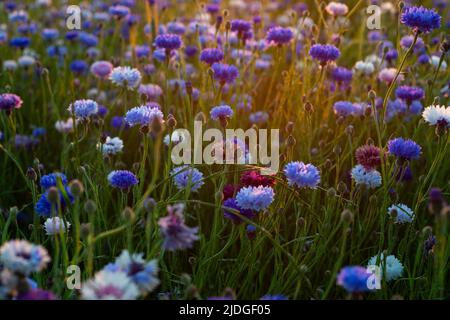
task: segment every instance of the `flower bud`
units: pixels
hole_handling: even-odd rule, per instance
[[[78,198],[84,191],[84,187],[81,181],[80,181],[76,179],[74,180],[72,180],[69,184],[69,188],[70,192],[74,197]]]
[[[87,214],[94,214],[96,212],[97,208],[97,207],[96,203],[92,200],[87,200],[84,204],[84,209]]]

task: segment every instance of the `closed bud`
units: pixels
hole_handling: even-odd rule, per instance
[[[59,192],[57,188],[53,186],[48,189],[47,198],[49,202],[54,203],[58,202],[59,198]]]
[[[153,213],[153,212],[156,207],[157,203],[154,199],[149,197],[144,200],[143,205],[144,210],[148,213]]]
[[[340,194],[344,194],[348,192],[348,190],[347,185],[343,182],[341,181],[338,183],[337,190]]]
[[[291,135],[289,135],[287,139],[287,145],[288,147],[292,147],[296,145],[296,139]]]
[[[341,220],[346,223],[351,223],[353,220],[353,213],[348,209],[344,209],[341,214]]]
[[[174,116],[173,115],[169,115],[168,119],[167,120],[167,124],[169,128],[175,128],[177,124],[177,122]]]
[[[204,125],[206,122],[206,117],[204,113],[203,112],[199,112],[195,117],[195,121],[201,121]]]
[[[294,127],[294,123],[291,121],[289,121],[286,126],[285,129],[287,133],[291,134],[293,131]]]
[[[37,179],[37,175],[35,170],[31,167],[30,166],[27,170],[26,174],[27,178],[31,180],[32,181],[36,181]]]
[[[352,136],[354,132],[354,127],[351,125],[350,125],[346,127],[345,132],[347,135]]]
[[[92,232],[92,227],[90,223],[82,223],[80,226],[80,234],[82,238],[87,238]]]
[[[298,227],[301,228],[306,224],[304,223],[306,223],[304,218],[303,217],[299,217],[301,218],[297,219],[297,223],[296,221]]]
[[[80,181],[76,179],[74,180],[72,180],[69,184],[69,188],[70,192],[73,196],[77,198],[78,197],[84,192],[84,187],[81,181]]]
[[[304,106],[305,111],[308,113],[312,113],[313,111],[313,107],[311,103],[310,102],[306,102]]]
[[[87,214],[92,214],[96,212],[97,208],[97,207],[96,203],[92,200],[88,199],[84,204],[84,209]]]
[[[333,149],[333,151],[336,155],[340,155],[342,153],[342,149],[340,145],[336,145]]]
[[[336,190],[332,187],[330,187],[327,191],[327,195],[330,197],[335,197],[336,195]]]
[[[424,236],[425,237],[427,237],[433,234],[432,233],[433,230],[431,226],[425,226],[422,230],[422,232]]]
[[[326,159],[324,165],[325,169],[329,169],[331,168],[333,164],[331,160],[330,159]]]
[[[9,214],[13,216],[14,217],[15,215],[16,217],[19,212],[18,207],[16,206],[12,207],[11,207],[9,211]]]
[[[375,91],[374,90],[370,90],[368,94],[369,99],[371,100],[375,100],[377,96]]]
[[[127,221],[134,221],[135,217],[135,214],[132,208],[128,207],[126,207],[122,212],[122,214],[123,218]]]
[[[164,129],[164,123],[160,118],[156,117],[152,119],[151,126],[151,131],[153,134],[157,134],[161,133]]]

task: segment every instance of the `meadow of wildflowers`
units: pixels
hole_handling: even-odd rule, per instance
[[[350,0],[346,1],[248,0],[96,0],[88,1],[40,0],[3,0],[0,9],[0,299],[29,300],[72,299],[150,299],[169,300],[192,299],[449,299],[450,291],[450,70],[447,65],[450,48],[449,2],[444,0],[412,1]],[[210,139],[193,135],[196,126],[215,137],[231,129],[278,132],[278,141],[269,143],[267,153],[279,161],[278,171],[268,174],[263,170],[267,164],[250,151],[263,149],[261,140],[230,138]],[[192,161],[197,151],[179,147],[187,145],[204,149],[218,161],[211,163]],[[224,150],[237,151],[237,162],[224,162]],[[179,150],[186,162],[175,161]],[[378,19],[379,27],[369,24],[369,19]]]

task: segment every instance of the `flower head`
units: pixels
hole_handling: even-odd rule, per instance
[[[326,64],[326,63],[334,61],[338,59],[340,55],[340,53],[339,49],[332,45],[322,44],[316,44],[311,47],[311,48],[309,52],[310,56],[314,59],[319,61],[322,64]]]
[[[416,100],[420,100],[424,98],[424,90],[418,87],[402,86],[396,89],[396,97],[402,99],[406,101],[410,104],[412,101]]]
[[[416,31],[424,33],[428,33],[436,29],[440,28],[441,22],[441,17],[435,10],[431,9],[424,8],[423,6],[418,7],[414,6],[406,7],[402,13],[400,19],[401,23],[402,23]]]
[[[325,8],[325,9],[327,12],[329,14],[333,16],[343,16],[347,14],[348,12],[348,6],[342,3],[331,1]]]
[[[188,188],[192,191],[197,191],[204,184],[203,179],[203,174],[198,169],[190,167],[187,165],[181,165],[183,166],[176,167],[171,171],[171,175],[173,178],[175,184],[179,190],[183,190]]]
[[[381,150],[377,147],[373,145],[363,145],[356,150],[356,159],[358,163],[359,164],[363,166],[367,171],[369,171],[378,167],[381,163]]]
[[[238,76],[239,74],[238,70],[235,66],[231,65],[223,64],[219,63],[215,63],[212,65],[212,69],[214,72],[214,78],[220,82],[222,86],[226,83],[230,83],[229,84],[233,83]]]
[[[278,45],[281,45],[289,43],[292,39],[293,38],[293,34],[292,30],[288,28],[277,27],[273,27],[268,30],[266,37],[266,41],[270,43],[274,43]]]
[[[28,275],[33,272],[38,272],[44,269],[50,261],[50,258],[46,249],[41,246],[32,244],[25,240],[12,240],[3,244],[0,248],[0,261],[4,267],[24,275]]]
[[[62,173],[56,172],[54,173],[48,174],[41,177],[40,182],[41,187],[45,190],[49,189],[51,187],[57,187],[58,183],[56,183],[60,180],[63,186],[67,185],[68,181],[66,176]]]
[[[306,164],[302,162],[297,161],[295,162],[291,162],[286,165],[284,169],[284,172],[290,186],[296,186],[299,188],[311,188],[315,189],[319,184],[321,179],[319,170],[314,165],[310,164]]]
[[[110,75],[113,69],[113,65],[108,61],[96,61],[91,65],[90,70],[92,74],[98,78],[103,79],[107,79]]]
[[[211,109],[210,114],[211,118],[214,120],[218,120],[222,119],[229,118],[233,115],[233,111],[231,107],[227,105],[220,105],[222,106],[217,106]]]
[[[403,204],[397,204],[390,206],[388,209],[388,214],[392,216],[394,216],[395,222],[399,224],[406,223],[410,223],[413,221],[414,217],[415,216],[413,211],[407,206]]]
[[[70,227],[71,225],[70,223],[66,221],[66,222],[61,219],[58,217],[51,217],[46,220],[44,224],[44,228],[45,230],[47,235],[56,235],[61,233],[65,233]]]
[[[54,203],[55,200],[51,199],[49,196],[53,191],[50,192],[51,188],[55,187],[51,187],[50,189],[46,190],[40,197],[36,203],[34,209],[36,213],[40,216],[46,217],[50,217],[52,214],[52,210],[58,210],[57,203]],[[70,192],[69,188],[66,186],[62,189],[57,188],[56,192],[58,193],[57,198],[59,195],[59,203],[61,207],[61,210],[64,210],[68,204],[73,203],[74,199],[73,195]]]
[[[338,102],[334,103],[333,108],[336,115],[340,116],[345,117],[353,115],[355,111],[355,107],[353,103],[348,101],[336,101]]]
[[[387,282],[392,281],[390,280],[395,280],[401,277],[404,269],[402,264],[394,255],[390,255],[385,258],[384,254],[380,254],[380,256],[376,255],[371,258],[368,263],[368,266],[378,266],[384,275],[384,269],[386,269],[386,273],[385,278]]]
[[[419,159],[421,152],[421,147],[417,143],[412,140],[400,138],[396,138],[388,141],[388,152],[393,155],[403,160],[408,160]]]
[[[152,108],[151,106],[143,105],[144,106],[135,107],[126,112],[125,120],[130,126],[141,125],[139,126],[149,125],[155,120],[160,120],[162,123],[164,115],[158,108]]]
[[[83,300],[135,300],[139,295],[139,289],[132,281],[130,277],[129,278],[125,272],[119,272],[101,271],[96,274],[94,278],[83,284],[81,291],[81,296]]]
[[[276,180],[272,176],[266,175],[262,175],[256,170],[253,170],[249,171],[245,171],[245,172],[241,174],[240,181],[243,186],[252,186],[256,187],[261,185],[264,186],[271,187],[275,185],[276,184]]]
[[[121,5],[114,5],[110,7],[109,6],[108,13],[117,18],[121,18],[125,17],[130,14],[130,10],[127,6]]]
[[[140,83],[142,78],[141,73],[136,68],[124,67],[120,66],[113,69],[109,76],[109,78],[115,85],[126,88],[132,90],[138,87]]]
[[[69,106],[68,110],[74,114],[76,118],[81,119],[86,119],[92,116],[97,114],[98,110],[98,105],[95,101],[88,99],[85,100],[78,100]]]
[[[164,49],[168,51],[170,51],[181,48],[182,42],[182,41],[179,35],[175,34],[161,34],[163,35],[158,35],[155,40],[155,45],[159,48]]]
[[[141,294],[146,294],[154,290],[159,284],[158,273],[159,269],[157,260],[145,261],[142,253],[136,254],[130,254],[128,250],[123,250],[121,254],[116,259],[114,263],[109,263],[103,270],[113,272],[121,272],[125,273],[138,288]]]
[[[117,170],[109,173],[107,178],[109,183],[112,187],[124,190],[132,187],[138,183],[138,179],[137,178],[132,172],[124,170]]]
[[[105,142],[103,144],[101,143],[97,144],[97,147],[105,156],[110,155],[114,155],[119,153],[122,152],[123,148],[123,141],[118,137],[110,138],[112,137],[107,137]]]
[[[247,21],[240,19],[236,19],[231,21],[231,31],[238,32],[239,34],[243,34],[249,32],[251,29],[251,23]]]
[[[252,219],[255,215],[255,213],[251,210],[247,209],[243,209],[238,206],[236,200],[233,198],[227,198],[223,203],[223,207],[224,207],[223,211],[224,217],[231,220],[236,224],[243,222],[243,220],[231,210],[227,209],[228,208],[233,209],[239,213],[241,215],[249,219]]]
[[[160,227],[160,231],[163,237],[163,242],[162,247],[166,250],[172,251],[175,250],[182,250],[190,248],[193,246],[193,242],[198,240],[199,238],[197,234],[198,230],[198,227],[191,228],[184,224],[184,205],[179,204],[174,206],[168,206],[168,215],[165,217],[159,219],[158,224]]]
[[[381,174],[376,170],[369,170],[365,169],[362,165],[358,164],[353,168],[351,172],[351,176],[357,185],[364,185],[370,189],[372,189],[376,188],[380,186],[382,182]]]
[[[274,199],[274,190],[270,187],[259,186],[257,187],[250,186],[248,187],[244,187],[240,189],[236,196],[236,202],[239,207],[243,209],[249,209],[255,211],[261,211],[268,208]]]
[[[200,57],[200,61],[204,62],[210,65],[213,65],[214,63],[218,63],[223,60],[224,56],[224,54],[222,50],[217,48],[206,48],[201,52]]]
[[[359,266],[349,266],[342,268],[337,276],[337,284],[345,289],[348,293],[360,293],[365,292],[370,290],[368,284],[369,279],[370,275],[366,268]]]
[[[446,106],[432,105],[424,109],[422,116],[423,118],[429,125],[434,126],[441,125],[445,127],[450,128],[450,106],[444,107]]]
[[[4,93],[6,94],[0,94],[0,110],[9,111],[14,110],[12,109],[17,109],[21,108],[23,102],[22,99],[18,96],[14,94],[8,93]]]

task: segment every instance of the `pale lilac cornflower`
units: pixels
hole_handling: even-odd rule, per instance
[[[191,228],[185,224],[184,213],[184,204],[179,204],[177,205],[167,207],[168,215],[159,219],[158,223],[163,240],[162,246],[164,250],[170,251],[187,249],[192,247],[194,242],[199,239],[198,232],[198,227]]]
[[[236,196],[236,202],[239,207],[243,209],[249,209],[258,212],[267,209],[274,200],[275,195],[274,191],[271,187],[267,187],[261,186],[257,187],[249,186],[240,189]]]
[[[176,167],[171,170],[171,175],[178,190],[183,190],[188,189],[194,192],[198,191],[204,183],[203,178],[203,173],[197,169],[186,165]]]
[[[143,95],[148,100],[157,100],[163,93],[163,92],[160,86],[155,84],[141,84],[138,90],[139,94]]]
[[[90,72],[96,77],[102,79],[107,79],[110,75],[113,69],[113,65],[108,61],[97,61],[92,64],[90,68]]]
[[[47,219],[44,224],[44,228],[46,232],[46,234],[50,236],[57,235],[61,233],[64,233],[69,230],[69,229],[71,225],[69,222],[59,218],[60,217],[50,217],[52,218],[47,218]]]
[[[92,116],[97,114],[98,110],[98,106],[97,102],[94,101],[89,99],[81,99],[83,100],[78,100],[69,106],[68,110],[78,119],[86,119]]]
[[[351,176],[354,181],[355,181],[356,185],[363,185],[370,189],[373,189],[379,187],[382,183],[382,178],[380,173],[376,170],[367,170],[363,165],[357,164],[351,171]]]
[[[139,294],[139,289],[127,275],[125,272],[119,272],[101,271],[96,273],[94,278],[88,281],[82,285],[81,294],[81,298],[84,300],[134,300],[138,298]]]
[[[297,161],[295,162],[291,162],[286,165],[284,169],[284,173],[287,179],[290,186],[295,186],[299,188],[309,188],[316,189],[321,179],[319,170],[315,166],[311,164],[306,164],[302,162]]]
[[[348,12],[348,6],[342,3],[340,3],[332,1],[325,7],[325,9],[327,12],[329,14],[333,16],[343,16],[347,14]]]
[[[137,69],[126,66],[124,67],[120,66],[113,69],[109,77],[112,83],[120,87],[127,88],[128,90],[132,90],[136,89],[139,85],[142,77],[140,71]]]
[[[393,82],[397,73],[397,69],[393,68],[385,68],[380,71],[378,75],[378,79],[383,82],[384,82],[389,85],[390,84]],[[398,75],[396,82],[398,83],[403,81],[404,80],[404,76],[401,74]]]
[[[376,255],[371,258],[368,263],[368,266],[376,266],[380,269],[382,277],[388,282],[395,280],[399,278],[403,275],[404,268],[401,262],[394,255],[390,255],[385,258],[384,254],[382,252],[380,255]],[[384,270],[386,270],[386,274],[384,276]]]
[[[24,275],[28,275],[34,272],[38,272],[44,269],[50,261],[50,258],[46,249],[41,246],[32,244],[25,240],[10,240],[2,245],[0,248],[0,263],[6,268]]]
[[[149,125],[155,120],[160,120],[158,121],[163,122],[163,118],[164,116],[162,112],[157,108],[153,108],[144,104],[143,106],[135,107],[126,112],[125,121],[132,127],[138,125],[142,126]]]
[[[122,152],[124,146],[123,141],[123,140],[118,137],[116,137],[112,138],[108,136],[103,144],[102,143],[98,143],[97,145],[97,149],[101,151],[104,156],[116,155],[117,154],[121,152]]]
[[[401,224],[404,223],[411,223],[413,220],[415,216],[414,212],[407,206],[404,204],[399,203],[401,204],[395,204],[389,207],[388,210],[388,214],[391,216],[395,215],[394,216],[395,223]],[[395,212],[395,214],[392,213]]]

